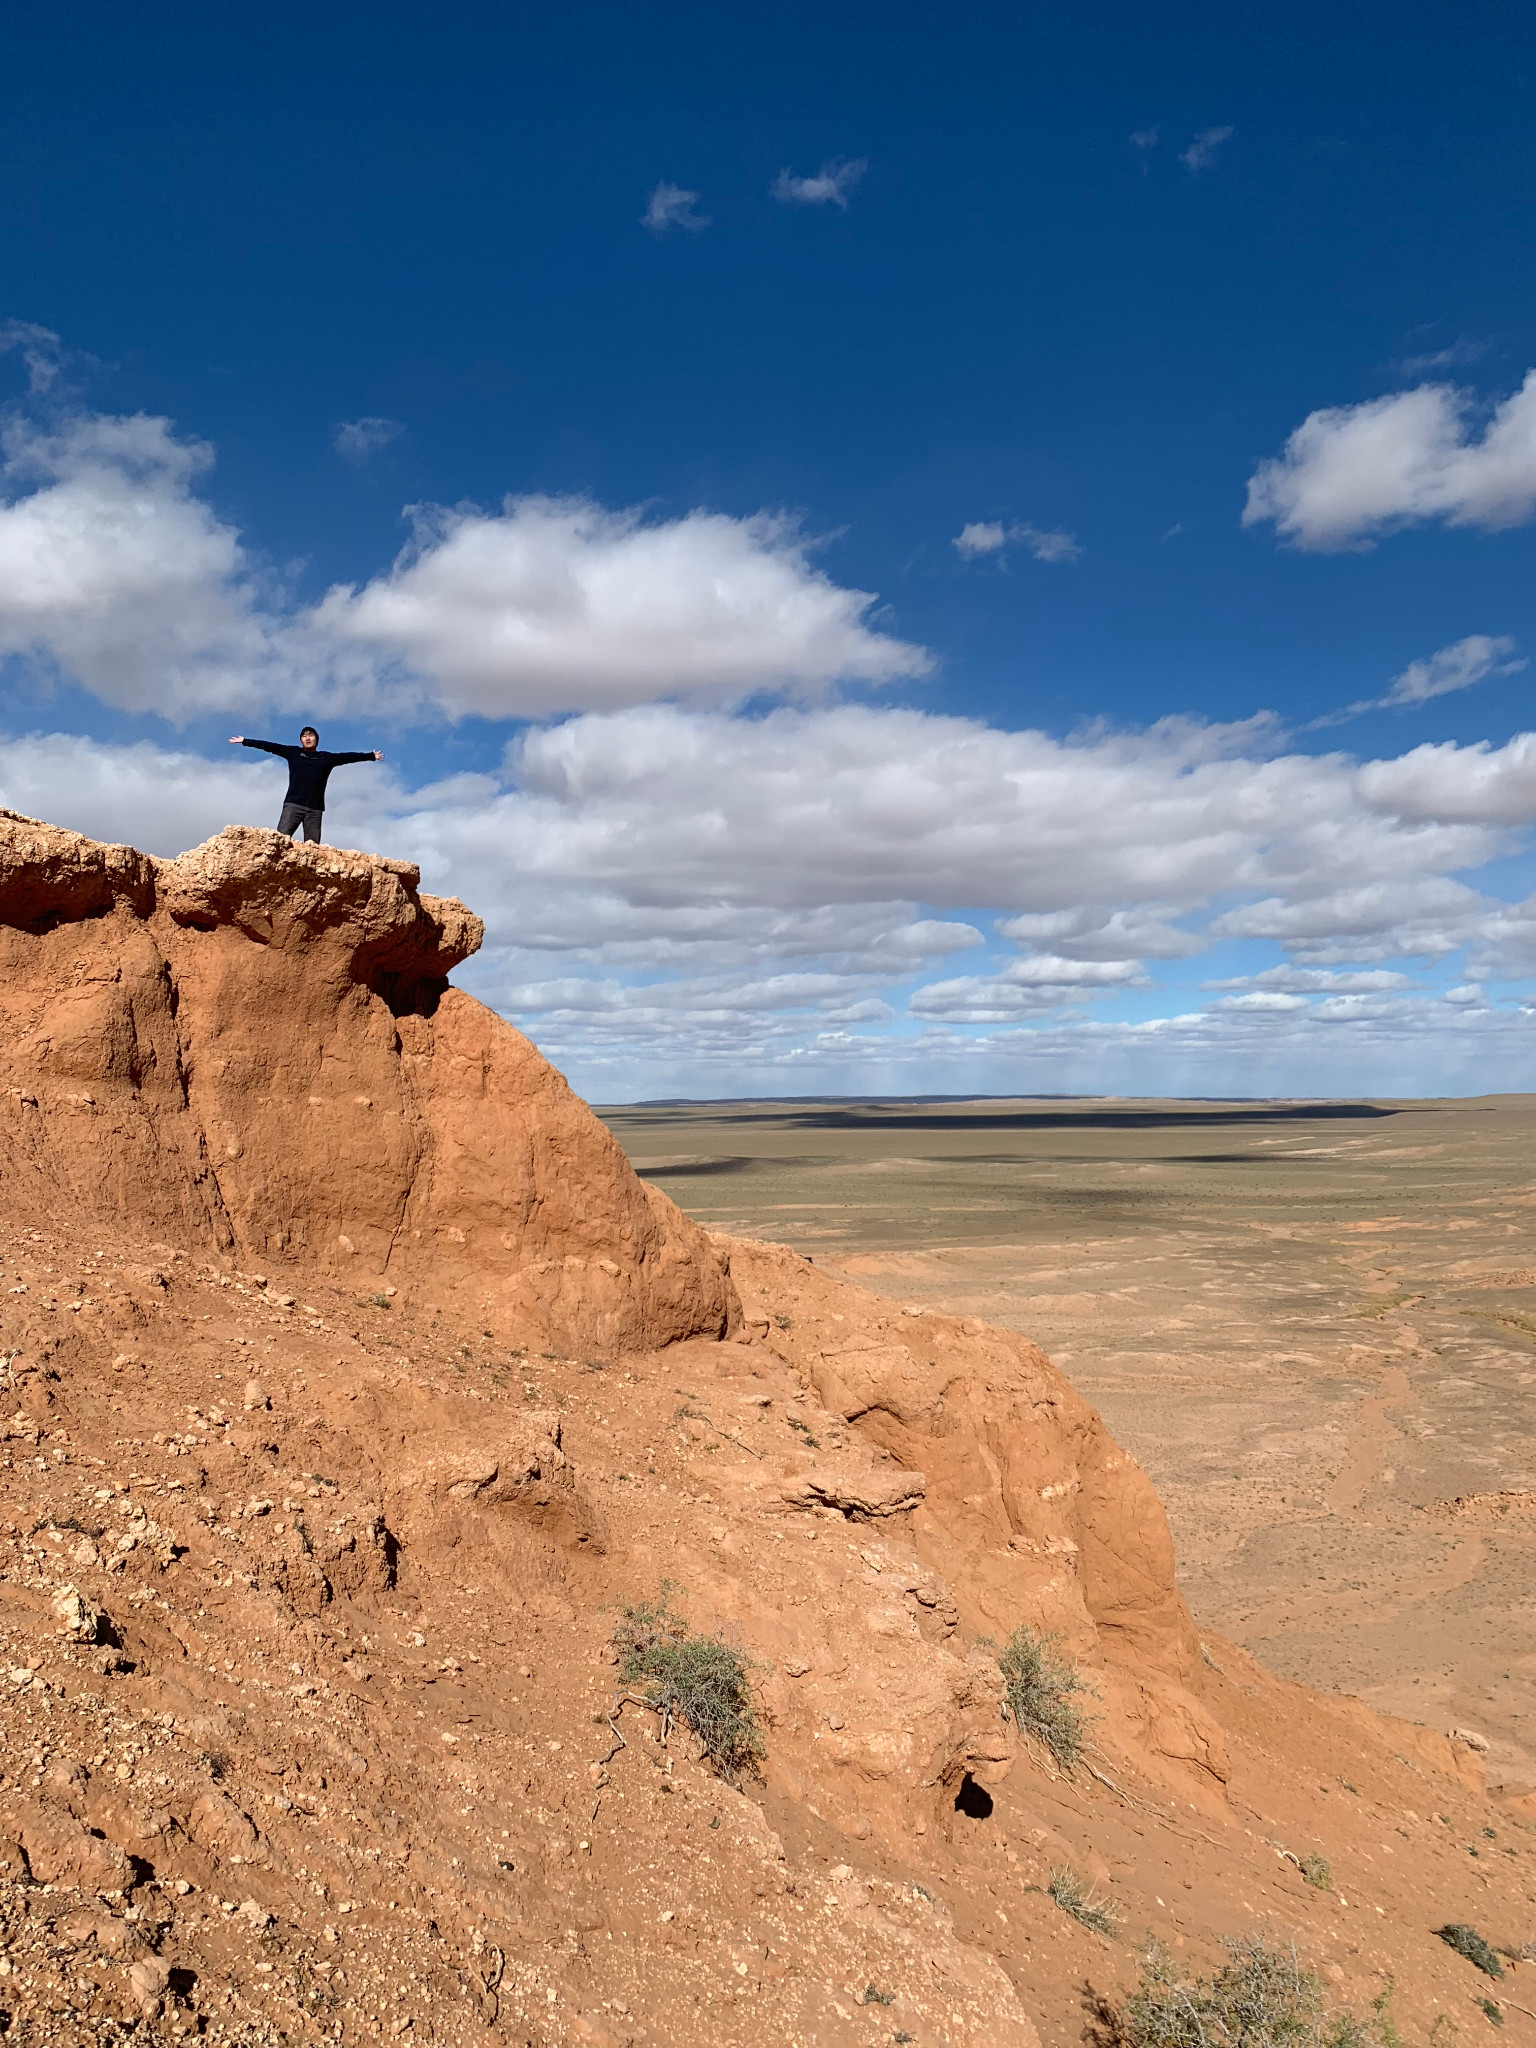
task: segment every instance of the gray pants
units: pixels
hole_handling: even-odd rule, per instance
[[[306,841],[317,842],[322,839],[323,810],[285,802],[276,829],[294,838],[302,825]]]

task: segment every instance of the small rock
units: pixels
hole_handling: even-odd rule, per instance
[[[142,1957],[130,1965],[126,1973],[130,1989],[146,2019],[152,2019],[159,2015],[165,1993],[169,1987],[170,1974],[168,1965],[159,1957]]]
[[[270,1395],[259,1382],[253,1379],[246,1383],[242,1404],[247,1412],[270,1410],[272,1405]]]
[[[1466,1746],[1479,1754],[1487,1754],[1490,1747],[1488,1739],[1479,1732],[1466,1729],[1455,1728],[1450,1731],[1450,1739]]]
[[[74,1586],[64,1586],[53,1599],[53,1611],[58,1620],[59,1632],[69,1640],[81,1644],[94,1644],[99,1640],[104,1618],[101,1610],[82,1596]]]

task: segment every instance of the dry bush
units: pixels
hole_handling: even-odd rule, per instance
[[[1102,2048],[1401,2048],[1389,2011],[1390,1987],[1373,2006],[1374,2020],[1364,2023],[1352,2014],[1327,2011],[1318,1977],[1302,1966],[1295,1949],[1272,1946],[1256,1936],[1227,1941],[1227,1961],[1213,1978],[1180,1979],[1168,1952],[1155,1942],[1144,1957],[1137,1987],[1119,2007],[1099,2003],[1095,2033]]]
[[[619,1655],[619,1682],[639,1689],[648,1704],[670,1717],[682,1720],[699,1739],[710,1762],[731,1784],[756,1771],[765,1748],[751,1700],[748,1659],[721,1638],[695,1635],[671,1608],[668,1587],[655,1601],[623,1606],[613,1641]]]
[[[1087,1742],[1089,1718],[1072,1697],[1090,1690],[1073,1666],[1059,1652],[1060,1637],[1019,1626],[997,1657],[1005,1688],[1005,1707],[1017,1726],[1040,1739],[1063,1769],[1072,1769]]]
[[[1500,1980],[1505,1974],[1503,1966],[1493,1948],[1476,1930],[1466,1923],[1449,1923],[1435,1931],[1441,1940],[1487,1975]]]
[[[1062,1910],[1093,1932],[1108,1935],[1115,1931],[1119,1918],[1118,1910],[1112,1901],[1099,1897],[1092,1886],[1086,1886],[1077,1872],[1068,1865],[1052,1871],[1047,1889],[1050,1897]]]

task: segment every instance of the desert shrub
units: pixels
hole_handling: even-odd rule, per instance
[[[1324,1891],[1332,1889],[1332,1877],[1331,1866],[1325,1858],[1314,1852],[1310,1852],[1299,1860],[1299,1869],[1304,1880],[1309,1886]]]
[[[1213,1978],[1179,1979],[1168,1952],[1155,1942],[1144,1957],[1137,1986],[1120,2007],[1103,2013],[1100,2034],[1119,2048],[1371,2048],[1381,2033],[1370,2028],[1350,2014],[1331,2014],[1326,2010],[1318,1977],[1303,1967],[1294,1949],[1274,1947],[1255,1936],[1228,1941],[1226,1962]]]
[[[1441,1940],[1490,1977],[1500,1980],[1505,1974],[1503,1966],[1490,1944],[1472,1927],[1464,1923],[1449,1923],[1435,1931]]]
[[[1503,2011],[1496,2001],[1490,1997],[1483,1997],[1477,2001],[1484,2014],[1493,2025],[1501,2027],[1505,2024]]]
[[[1017,1726],[1040,1739],[1063,1768],[1070,1769],[1080,1757],[1088,1737],[1088,1717],[1072,1697],[1090,1690],[1077,1672],[1059,1653],[1060,1636],[1036,1632],[1023,1624],[1015,1630],[997,1658],[1005,1685],[1005,1709]]]
[[[624,1606],[613,1640],[619,1654],[619,1682],[640,1689],[647,1703],[668,1716],[683,1720],[698,1738],[713,1766],[731,1783],[755,1771],[765,1749],[751,1700],[748,1663],[744,1655],[721,1638],[695,1635],[670,1607],[670,1589],[664,1587],[657,1601]]]
[[[1111,1901],[1099,1897],[1091,1886],[1085,1886],[1079,1874],[1068,1865],[1052,1871],[1047,1889],[1052,1900],[1065,1912],[1093,1932],[1107,1935],[1113,1933],[1118,1922],[1118,1912]]]

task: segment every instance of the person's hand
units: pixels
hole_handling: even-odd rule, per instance
[[[243,736],[233,736],[228,743],[233,744],[243,744],[244,740]]]
[[[381,761],[385,758],[383,752],[379,750],[375,750],[372,757],[377,761]]]

